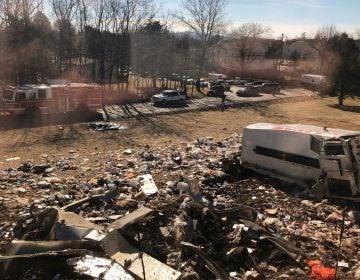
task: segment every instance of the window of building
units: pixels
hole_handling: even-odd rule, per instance
[[[26,93],[24,92],[17,92],[16,95],[16,100],[19,101],[26,100]]]
[[[35,100],[36,98],[36,92],[29,92],[29,100]]]
[[[38,89],[38,99],[46,99],[46,89]]]

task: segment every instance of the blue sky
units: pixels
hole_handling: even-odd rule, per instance
[[[291,37],[300,36],[301,32],[306,32],[307,36],[313,35],[319,27],[330,24],[334,25],[341,31],[345,31],[350,34],[360,27],[360,0],[228,0],[228,4],[226,8],[227,19],[235,26],[247,22],[257,22],[272,27],[272,37],[278,37],[283,33]],[[169,9],[173,11],[181,7],[181,0],[155,0],[155,2],[162,3],[165,9]]]

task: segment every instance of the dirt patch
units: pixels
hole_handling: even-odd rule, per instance
[[[1,130],[0,147],[1,152],[0,165],[0,224],[1,234],[0,251],[4,252],[6,245],[17,236],[17,229],[22,230],[25,223],[33,225],[28,219],[31,206],[37,205],[42,208],[50,206],[63,206],[73,201],[108,190],[124,179],[129,179],[150,172],[159,188],[158,196],[145,200],[146,206],[164,213],[167,219],[154,224],[143,225],[138,229],[143,235],[145,240],[157,245],[150,249],[148,253],[176,268],[176,262],[172,261],[169,252],[178,250],[174,242],[175,233],[171,233],[169,246],[157,251],[162,242],[158,242],[154,233],[165,223],[172,230],[176,212],[188,201],[173,186],[184,176],[192,179],[193,188],[189,193],[194,200],[219,206],[220,210],[230,203],[244,204],[253,207],[260,212],[259,221],[268,228],[307,250],[307,257],[327,260],[326,265],[334,267],[337,256],[337,242],[340,230],[341,210],[337,205],[325,201],[319,209],[317,205],[304,200],[300,190],[257,175],[249,176],[240,170],[238,155],[241,145],[241,132],[246,125],[256,122],[289,123],[300,123],[356,130],[360,130],[360,114],[344,111],[328,106],[335,103],[336,99],[319,99],[299,102],[272,104],[251,104],[245,107],[214,111],[124,119],[119,123],[128,129],[109,131],[95,131],[84,123],[9,130]],[[199,224],[198,243],[204,244],[204,236],[211,237],[203,248],[213,258],[229,271],[238,270],[239,264],[243,264],[240,246],[237,252],[230,241],[237,241],[237,229],[233,225],[202,218],[206,211],[194,208],[189,213],[197,220],[204,221],[204,225]],[[120,187],[119,199],[106,206],[100,203],[75,209],[89,218],[102,218],[136,209],[139,190],[129,186]],[[292,271],[293,263],[288,263],[288,258],[281,257],[282,251],[268,257],[267,253],[274,252],[272,245],[265,248],[261,242],[254,254],[259,264],[264,260],[273,267],[273,271],[266,271],[267,265],[260,269],[272,279],[285,272],[294,279],[303,279],[309,273],[307,268]],[[354,248],[358,247],[359,239],[355,228],[346,228],[343,258],[352,270],[357,268],[350,256],[358,256]],[[187,269],[182,269],[182,273],[197,271],[202,275],[201,279],[212,279],[211,275],[203,269],[198,259],[187,258]],[[44,272],[44,265],[40,263],[40,268],[28,271],[46,273],[43,278],[36,274],[37,279],[49,279],[52,272],[58,274],[59,268]],[[224,260],[225,251],[236,253],[236,257]],[[198,189],[202,195],[201,200],[194,194]],[[143,244],[135,241],[134,246],[142,248]],[[21,216],[25,222],[15,223]],[[17,279],[28,279],[26,274]],[[321,219],[321,234],[318,227]],[[250,240],[250,235],[242,241]],[[326,222],[330,219],[336,222]],[[244,269],[250,269],[245,264]]]
[[[112,150],[135,147],[139,145],[151,145],[160,146],[172,144],[177,145],[184,141],[191,141],[199,137],[211,136],[218,140],[225,138],[236,132],[240,134],[246,125],[257,122],[286,123],[297,123],[355,130],[360,130],[360,114],[356,112],[344,111],[332,106],[338,101],[334,98],[326,98],[299,102],[290,102],[278,104],[255,104],[240,108],[232,108],[221,112],[220,108],[216,111],[193,112],[181,114],[125,119],[119,122],[129,129],[120,132],[108,131],[101,132],[90,130],[83,124],[58,125],[42,127],[17,129],[1,131],[0,146],[1,153],[0,164],[0,169],[17,166],[19,162],[18,160],[6,161],[6,159],[19,157],[20,161],[29,160],[37,160],[43,154],[57,154],[66,153],[71,149],[77,150],[81,153],[90,154],[95,151],[103,153],[110,149]],[[357,106],[359,100],[349,100],[347,106]]]

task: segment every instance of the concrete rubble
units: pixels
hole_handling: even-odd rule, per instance
[[[71,150],[65,155],[44,155],[37,161],[24,161],[16,168],[0,171],[0,204],[2,216],[0,227],[1,253],[1,279],[305,279],[311,276],[315,279],[333,279],[335,271],[338,277],[348,277],[355,280],[360,274],[360,218],[359,205],[350,201],[326,200],[316,203],[309,198],[307,192],[242,169],[240,165],[241,136],[237,134],[222,141],[216,141],[209,137],[200,138],[193,142],[175,146],[160,147],[138,146],[116,151],[109,149],[107,154],[98,153],[98,161],[92,163],[77,150]],[[327,278],[322,273],[330,273]]]

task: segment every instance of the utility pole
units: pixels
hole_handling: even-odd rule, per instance
[[[281,41],[280,56],[279,67],[279,71],[281,70],[280,67],[281,69],[281,65],[283,54],[283,47],[284,37],[284,33],[282,33]]]

